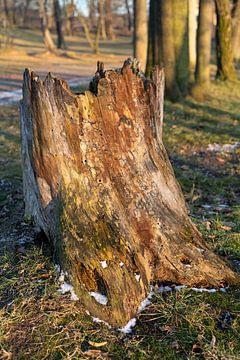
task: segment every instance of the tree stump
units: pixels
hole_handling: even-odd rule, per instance
[[[133,61],[127,60],[121,69],[106,71],[100,66],[90,86],[90,90],[78,95],[72,93],[65,81],[55,78],[49,73],[44,82],[31,70],[24,71],[23,96],[21,103],[21,125],[23,176],[26,216],[33,218],[50,240],[54,250],[56,260],[68,274],[81,301],[92,314],[115,326],[122,326],[135,315],[141,302],[146,296],[152,282],[166,282],[198,286],[219,286],[238,283],[239,279],[225,263],[209,249],[189,217],[181,189],[176,179],[162,141],[164,74],[162,69],[157,68],[153,71],[151,80],[146,80]],[[99,303],[96,294],[105,299]]]

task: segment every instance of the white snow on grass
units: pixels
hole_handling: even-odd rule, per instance
[[[108,266],[107,261],[105,260],[101,261],[100,262],[100,263],[103,269],[107,268]]]
[[[208,204],[204,204],[200,206],[205,209],[209,209],[213,206]]]
[[[21,100],[22,96],[22,89],[17,89],[19,90],[5,91],[1,91],[0,94],[0,105],[9,105],[17,102]]]
[[[145,308],[151,304],[151,300],[154,294],[153,287],[152,285],[150,288],[150,291],[148,295],[141,303],[138,309],[138,313],[142,312]]]
[[[173,288],[168,286],[164,286],[162,285],[157,288],[157,292],[162,293],[169,292],[173,291]]]
[[[92,317],[93,322],[99,323],[103,323],[104,324],[109,328],[111,329],[111,325],[107,323],[107,322],[96,317]]]
[[[58,279],[58,280],[60,284],[60,288],[57,290],[62,294],[64,294],[69,292],[71,295],[71,299],[72,301],[76,301],[79,300],[79,299],[74,290],[73,286],[65,281],[65,275],[67,275],[67,272],[64,273],[63,271],[60,272],[60,265],[55,265],[55,270],[57,274],[61,273]]]
[[[61,270],[60,275],[58,279],[59,282],[62,283],[64,282],[65,276],[63,270],[62,272]]]
[[[131,318],[133,319],[130,319],[128,323],[123,327],[122,328],[118,328],[119,331],[126,334],[130,334],[132,331],[132,329],[136,324],[137,319],[135,318]]]
[[[57,290],[62,294],[64,294],[69,292],[71,295],[71,300],[75,301],[79,300],[79,299],[74,290],[72,285],[65,282],[63,282],[62,284],[61,282],[60,288]]]
[[[120,267],[123,267],[124,265],[123,261],[122,263],[121,261],[119,264]]]
[[[196,292],[202,292],[200,293],[205,292],[214,293],[218,291],[217,289],[213,288],[210,289],[206,288],[197,288],[194,287],[190,288],[190,289]]]
[[[207,149],[207,151],[216,152],[230,152],[235,150],[239,148],[240,148],[240,142],[236,142],[232,144],[217,144],[219,143],[208,144]]]
[[[95,298],[96,301],[102,305],[107,305],[108,300],[106,296],[100,293],[96,292],[95,292],[91,291],[93,292],[89,292],[90,295]]]

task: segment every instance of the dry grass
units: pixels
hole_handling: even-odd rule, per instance
[[[93,323],[90,316],[86,314],[80,303],[71,301],[69,295],[61,295],[57,290],[58,285],[51,258],[43,254],[41,248],[31,247],[24,254],[6,255],[1,257],[1,281],[0,285],[1,305],[2,309],[0,313],[1,326],[0,335],[0,353],[3,359],[86,359],[90,358],[111,359],[237,359],[240,351],[240,317],[239,290],[235,289],[230,290],[226,293],[202,294],[193,292],[187,289],[180,292],[161,295],[156,295],[153,304],[139,317],[137,326],[131,335],[126,336],[99,324]],[[229,314],[229,321],[224,321],[224,316]]]
[[[32,245],[26,248],[17,248],[15,252],[3,254],[0,259],[0,359],[32,360],[52,359],[130,359],[136,360],[155,359],[184,359],[235,360],[240,359],[240,289],[232,288],[225,293],[195,293],[189,289],[155,296],[153,303],[138,318],[137,324],[132,334],[126,336],[103,325],[94,323],[86,313],[79,302],[71,302],[69,294],[62,295],[57,291],[58,285],[52,258],[40,246]],[[167,146],[177,176],[183,188],[193,219],[215,251],[230,261],[236,271],[240,271],[240,203],[239,180],[240,168],[238,150],[232,153],[210,153],[206,151],[207,144],[216,142],[221,143],[232,143],[239,140],[239,99],[240,89],[239,84],[221,86],[215,82],[205,103],[196,102],[190,98],[181,103],[173,104],[165,102],[165,115],[164,140]],[[18,217],[18,222],[23,222],[19,152],[18,107],[2,107],[0,121],[1,159],[0,180],[7,180],[13,186],[1,189],[0,205],[1,235],[5,234],[7,228],[11,229],[13,238],[16,223],[11,220]],[[226,209],[218,209],[219,204],[227,204]],[[210,206],[210,211],[202,206],[207,204]]]

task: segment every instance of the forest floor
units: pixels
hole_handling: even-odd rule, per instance
[[[240,289],[232,287],[223,292],[195,292],[187,288],[177,291],[172,290],[164,293],[156,293],[151,304],[138,316],[136,325],[131,333],[127,335],[93,321],[78,301],[71,301],[69,292],[63,295],[59,291],[59,282],[48,247],[42,243],[36,229],[24,221],[20,151],[19,118],[17,105],[0,106],[0,274],[0,359],[24,360],[63,359],[125,359],[146,360],[184,359],[235,360],[240,359]],[[177,177],[182,187],[192,218],[212,248],[230,264],[234,270],[240,273],[240,137],[240,83],[221,84],[214,81],[204,103],[195,101],[190,97],[179,103],[165,102],[164,127],[164,143],[167,149]],[[29,51],[24,50],[23,58],[19,55],[14,69],[14,59],[2,61],[5,55],[0,55],[0,73],[20,77],[24,65],[34,51],[33,60],[39,57],[43,49],[39,35],[27,32],[17,34]],[[77,60],[71,77],[92,75],[95,69],[96,57],[85,54],[86,73]],[[110,67],[126,58],[127,50],[121,50],[127,45],[119,40],[114,61],[107,60]],[[44,73],[51,65],[54,71],[57,59],[49,60],[49,67],[40,57],[34,67]],[[64,66],[70,71],[70,62],[59,68],[58,74],[64,74]],[[35,49],[32,49],[33,36],[36,36]],[[110,50],[106,46],[106,60]],[[19,83],[12,86],[20,86],[21,81],[19,77]],[[6,85],[11,77],[5,79]],[[28,44],[27,33],[30,39]]]
[[[138,316],[137,323],[131,334],[127,335],[92,321],[79,302],[71,301],[70,294],[63,295],[58,291],[59,287],[52,259],[45,246],[34,243],[34,228],[24,222],[20,158],[20,144],[17,106],[1,106],[0,132],[1,148],[0,187],[1,191],[0,208],[2,249],[6,246],[0,258],[0,359],[86,359],[90,358],[107,359],[240,359],[240,288],[230,288],[225,292],[195,292],[189,289],[156,294],[151,305]],[[212,248],[227,260],[236,271],[240,271],[240,189],[239,185],[240,167],[239,159],[240,153],[240,116],[239,112],[240,92],[240,84],[222,84],[213,83],[207,99],[203,104],[189,98],[179,103],[165,102],[164,131],[164,142],[168,150],[177,177],[182,187],[193,219]],[[7,250],[11,243],[14,251]]]

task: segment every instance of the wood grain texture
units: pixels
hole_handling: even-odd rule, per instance
[[[66,82],[48,75],[43,82],[30,70],[25,70],[21,108],[22,160],[26,216],[30,216],[43,230],[52,243],[56,260],[69,275],[80,300],[92,314],[116,326],[124,325],[129,319],[135,316],[141,301],[146,297],[151,282],[171,282],[177,284],[216,286],[240,282],[237,277],[220,258],[210,250],[189,218],[182,192],[175,176],[162,141],[164,71],[157,68],[152,72],[152,80],[146,80],[139,71],[135,62],[127,60],[121,69],[104,71],[101,63],[90,86],[91,90],[78,95],[72,94]],[[108,297],[108,305],[100,305],[90,294],[93,290]],[[106,261],[107,267],[103,267],[101,261]]]

